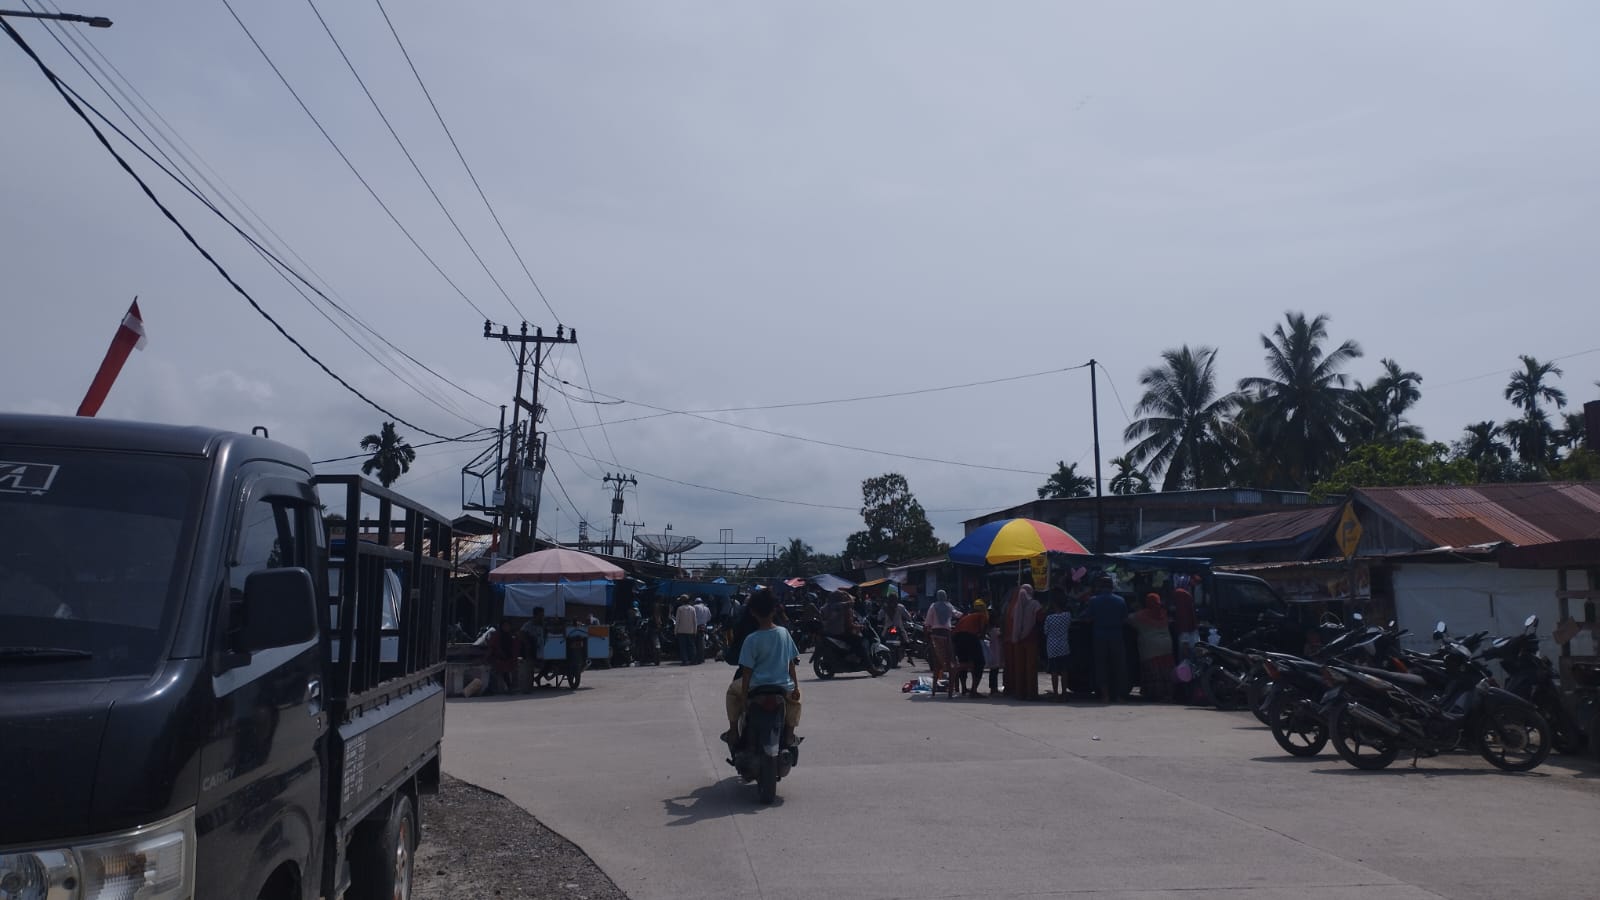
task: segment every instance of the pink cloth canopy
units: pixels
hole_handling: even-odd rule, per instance
[[[600,579],[615,580],[624,577],[626,573],[619,567],[595,555],[564,548],[552,548],[522,555],[499,566],[489,573],[489,581],[499,583],[581,581]]]

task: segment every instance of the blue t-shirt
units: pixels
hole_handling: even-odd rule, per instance
[[[788,671],[790,662],[798,658],[799,652],[787,629],[782,626],[777,626],[769,630],[756,630],[745,637],[740,649],[739,664],[752,670],[751,686],[783,685],[792,692],[795,688]]]
[[[1093,632],[1096,638],[1115,638],[1121,636],[1128,612],[1125,602],[1121,596],[1110,592],[1093,596],[1089,601],[1088,608],[1089,617],[1093,624]]]

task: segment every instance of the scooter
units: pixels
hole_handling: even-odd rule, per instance
[[[735,767],[742,783],[756,782],[759,802],[769,805],[776,797],[776,784],[797,764],[799,738],[790,743],[783,741],[788,690],[784,685],[764,685],[752,688],[748,696],[738,738],[728,762]]]
[[[863,630],[861,639],[843,639],[820,634],[816,638],[816,644],[811,656],[813,671],[817,678],[827,680],[840,673],[864,671],[874,677],[880,677],[888,671],[891,665],[890,651],[881,641],[874,627],[869,623],[863,623]],[[867,646],[867,659],[861,659],[860,645],[864,641]]]

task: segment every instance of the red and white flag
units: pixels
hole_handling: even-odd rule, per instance
[[[144,324],[135,298],[116,333],[100,366],[77,412],[77,416],[92,417],[98,412],[133,349],[142,349],[146,343]]]

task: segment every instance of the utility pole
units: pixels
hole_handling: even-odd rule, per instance
[[[638,529],[644,527],[646,523],[640,522],[622,522],[622,526],[631,527],[630,538],[628,549],[628,555],[631,556],[633,552],[631,548]]]
[[[1095,553],[1104,553],[1103,530],[1104,526],[1103,505],[1103,494],[1101,472],[1101,457],[1098,420],[1097,388],[1096,369],[1098,365],[1097,360],[1091,359],[1089,365],[1091,372],[1091,396],[1095,485],[1095,518],[1096,522],[1094,542]]]
[[[614,495],[611,508],[612,516],[612,525],[610,539],[607,544],[607,551],[613,551],[616,538],[617,529],[624,506],[624,499],[623,495],[626,487],[637,484],[636,478],[631,475],[613,474],[607,473],[603,479],[604,483],[614,485]]]
[[[537,402],[544,345],[577,343],[576,328],[569,332],[559,323],[555,337],[546,337],[538,327],[530,335],[527,321],[522,322],[518,333],[513,333],[503,324],[498,334],[493,333],[491,322],[485,319],[483,337],[516,345],[517,375],[510,440],[510,449],[507,458],[510,468],[501,481],[507,502],[501,547],[507,558],[515,558],[521,536],[532,546],[542,485],[538,483],[544,467],[543,446],[536,428],[544,412]],[[537,483],[533,486],[529,514],[524,517],[523,482],[526,471],[530,471]],[[532,401],[522,399],[523,383],[530,360],[530,345],[533,371]],[[521,414],[525,409],[529,415],[526,437],[522,437]]]

